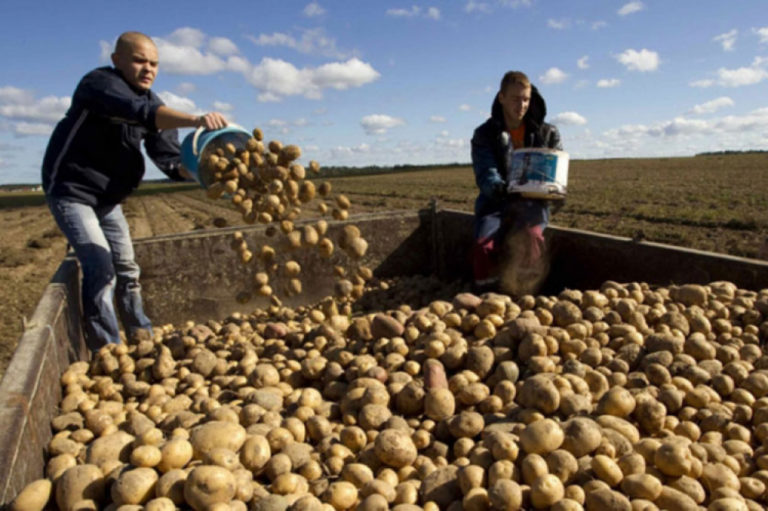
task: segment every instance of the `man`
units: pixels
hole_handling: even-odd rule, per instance
[[[499,280],[499,258],[505,239],[513,237],[516,249],[526,255],[521,259],[528,267],[534,264],[541,258],[544,247],[543,231],[549,220],[549,206],[547,201],[522,198],[517,195],[508,193],[508,175],[514,150],[527,147],[562,149],[559,132],[554,126],[544,122],[546,107],[544,100],[525,74],[518,71],[510,71],[502,78],[499,90],[492,105],[491,117],[475,130],[472,140],[472,161],[479,193],[475,203],[475,241],[472,252],[474,281],[479,290],[495,287]]]
[[[190,177],[180,165],[178,133],[175,128],[188,127],[222,128],[228,121],[216,111],[198,117],[169,108],[150,90],[158,71],[158,54],[156,46],[148,36],[137,32],[126,32],[119,37],[111,59],[114,66],[95,69],[82,78],[75,91],[67,114],[57,125],[48,144],[42,167],[43,187],[50,210],[75,252],[83,271],[82,297],[86,339],[89,348],[95,350],[107,343],[120,343],[120,336],[113,298],[116,302],[118,314],[128,337],[151,334],[151,323],[143,311],[139,281],[139,268],[134,259],[134,252],[127,223],[119,203],[139,186],[145,170],[140,145],[143,139],[147,154],[164,173],[176,181]]]

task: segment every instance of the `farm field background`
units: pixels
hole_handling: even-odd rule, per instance
[[[568,201],[551,219],[554,224],[746,257],[765,257],[768,222],[768,152],[656,159],[575,160],[570,163]],[[2,376],[22,331],[23,317],[30,317],[43,290],[66,252],[66,241],[57,228],[39,192],[0,192],[0,227],[4,240],[0,248],[0,370]],[[352,213],[423,208],[434,198],[441,207],[471,211],[476,193],[471,167],[451,167],[363,176],[330,178],[335,193],[345,193],[352,201]],[[242,223],[240,215],[224,200],[211,201],[194,185],[148,183],[126,201],[124,208],[134,239],[202,229],[214,229],[214,219],[224,219],[230,226]]]

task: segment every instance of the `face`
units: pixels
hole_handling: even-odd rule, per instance
[[[505,87],[504,91],[499,92],[498,98],[503,108],[506,120],[513,121],[516,125],[519,125],[529,108],[531,97],[531,88],[520,84],[512,84]]]
[[[135,88],[141,90],[149,90],[151,87],[156,77],[158,69],[158,54],[157,49],[154,44],[150,41],[139,40],[126,47],[124,50],[112,54],[112,61],[114,65],[122,74],[128,83]]]

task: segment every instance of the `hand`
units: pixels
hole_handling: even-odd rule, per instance
[[[228,123],[225,117],[221,114],[217,112],[209,112],[209,113],[202,115],[197,118],[197,127],[202,127],[208,130],[213,130],[222,128],[226,127]]]

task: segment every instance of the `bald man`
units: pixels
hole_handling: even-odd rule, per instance
[[[86,342],[93,351],[108,343],[121,342],[118,315],[128,338],[152,335],[151,323],[143,311],[139,281],[139,268],[135,261],[131,237],[120,203],[139,186],[145,170],[141,147],[142,140],[147,154],[163,173],[177,181],[189,177],[181,165],[177,128],[190,127],[220,128],[226,126],[227,120],[217,111],[198,116],[168,108],[151,89],[158,72],[158,51],[152,39],[140,32],[126,32],[119,37],[111,58],[114,67],[99,67],[83,76],[73,95],[71,106],[52,134],[44,158],[42,169],[43,186],[50,211],[76,253],[83,273],[82,298]]]

